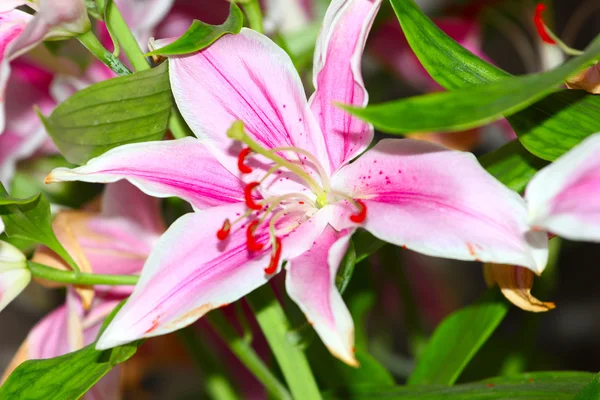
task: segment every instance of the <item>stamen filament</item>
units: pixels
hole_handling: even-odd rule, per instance
[[[307,157],[313,164],[317,170],[320,176],[325,191],[329,191],[331,188],[329,180],[328,175],[323,168],[321,164],[314,155],[307,151],[300,148],[292,147],[282,147],[278,148],[271,149],[272,152],[285,151],[295,152],[303,155]]]
[[[325,196],[326,193],[309,174],[300,167],[271,152],[271,151],[263,148],[255,141],[246,134],[244,127],[243,122],[238,120],[233,123],[227,133],[228,137],[244,143],[251,149],[258,154],[262,155],[279,165],[286,168],[305,181],[312,191],[319,196]]]
[[[340,197],[350,202],[359,212],[350,216],[351,221],[358,223],[364,222],[366,218],[367,208],[365,204],[362,200],[353,198],[341,192],[337,191],[330,191],[332,195]]]

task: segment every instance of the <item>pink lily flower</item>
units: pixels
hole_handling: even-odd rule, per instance
[[[571,240],[600,242],[600,132],[592,135],[548,166],[538,172],[527,186],[525,196],[528,206],[528,220],[534,230],[545,231]]]
[[[90,25],[84,0],[39,0],[34,2],[28,1],[9,0],[0,5],[0,133],[5,130],[5,115],[4,106],[6,85],[10,74],[10,62],[45,40],[54,40],[65,39],[89,31]],[[33,16],[15,8],[22,5],[27,5],[38,12]]]
[[[333,0],[328,10],[316,49],[314,65],[315,92],[308,102],[300,79],[288,55],[265,36],[245,28],[240,34],[225,36],[198,54],[169,58],[172,90],[182,114],[198,138],[126,145],[114,149],[76,169],[55,169],[46,182],[66,181],[111,182],[125,178],[153,197],[178,196],[190,202],[196,211],[181,218],[170,227],[152,251],[134,293],[99,340],[96,348],[105,349],[141,338],[166,334],[190,324],[211,310],[237,300],[268,281],[287,260],[286,287],[333,355],[351,365],[358,365],[353,353],[354,333],[352,318],[333,282],[354,230],[362,227],[385,241],[433,256],[518,264],[541,273],[547,261],[547,239],[544,233],[528,232],[524,200],[491,177],[471,155],[424,142],[405,139],[382,140],[352,163],[374,139],[372,127],[335,106],[334,102],[365,106],[369,98],[362,81],[360,62],[367,35],[381,0]]]
[[[68,211],[69,218],[63,223],[55,224],[55,230],[65,248],[82,264],[91,266],[88,271],[100,274],[139,274],[149,253],[165,229],[161,218],[158,200],[147,196],[134,186],[124,181],[108,185],[102,199],[101,212],[83,211]],[[56,357],[79,349],[95,341],[103,321],[121,301],[132,293],[133,288],[129,286],[111,287],[96,286],[93,300],[86,306],[86,300],[72,288],[68,290],[66,303],[42,319],[30,332],[5,373],[5,378],[19,365],[26,360]],[[112,371],[110,375],[104,378],[86,395],[86,399],[119,399],[119,385],[113,382],[120,377],[118,371]],[[60,269],[68,269],[66,263],[54,253],[45,248],[39,248],[32,260]]]

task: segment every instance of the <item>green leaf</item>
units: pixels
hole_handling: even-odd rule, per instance
[[[373,236],[372,234],[365,230],[360,229],[352,236],[352,241],[354,245],[355,251],[356,263],[357,263],[363,260],[373,253],[375,252],[385,245],[385,242],[382,241]]]
[[[79,267],[60,243],[53,232],[51,215],[49,203],[44,196],[40,194],[33,199],[22,204],[9,204],[0,206],[0,216],[4,222],[7,236],[43,244],[50,248],[66,261],[75,271],[79,271]],[[3,185],[0,182],[0,197],[7,197],[8,195]]]
[[[195,19],[189,29],[179,38],[170,44],[146,54],[146,56],[159,55],[165,56],[186,54],[195,52],[203,49],[209,46],[222,36],[226,34],[236,34],[240,32],[243,26],[244,18],[243,14],[239,7],[232,2],[230,9],[230,13],[226,21],[220,25],[211,25]]]
[[[433,385],[384,387],[370,386],[352,386],[326,394],[325,398],[331,400],[378,400],[382,399],[391,400],[472,400],[476,399],[499,400],[571,400],[576,393],[589,382],[594,374],[582,372],[540,372],[517,375],[512,377],[504,377],[490,378],[482,381],[450,387]]]
[[[144,340],[140,340],[105,351],[95,350],[95,342],[80,350],[61,356],[49,359],[27,361],[17,367],[0,388],[0,399],[7,400],[73,400],[78,399],[114,367],[132,357]],[[113,310],[105,320],[100,332],[104,330],[126,301],[123,301]]]
[[[600,399],[600,373],[594,376],[589,384],[584,387],[581,391],[577,393],[573,400],[596,400]]]
[[[489,289],[483,297],[476,303],[459,310],[444,319],[437,328],[429,341],[408,381],[408,385],[417,384],[429,384],[452,385],[457,379],[468,363],[493,332],[506,315],[509,307],[497,289]]]
[[[596,96],[580,91],[562,90],[551,95],[523,110],[507,118],[526,149],[539,157],[551,161],[563,154],[590,134],[600,131],[600,121],[597,117],[600,106],[600,96]],[[510,75],[475,56],[446,35],[417,7],[413,0],[390,0],[411,47],[429,74],[441,85],[450,90],[497,81]]]
[[[16,198],[11,196],[6,193],[6,191],[0,191],[0,206],[9,205],[22,205],[31,203],[38,199],[39,195],[41,194],[32,195],[31,197],[25,198]]]
[[[527,151],[517,139],[500,148],[484,155],[479,158],[479,161],[486,170],[509,188],[518,192],[521,192],[536,172],[548,164],[547,162],[536,157]]]
[[[336,277],[336,285],[340,293],[343,294],[345,291],[352,277],[356,263],[356,254],[355,247],[353,241],[350,241],[348,249],[341,262]]]
[[[91,158],[98,156],[113,148],[124,144],[156,140],[160,140],[165,133],[173,103],[170,87],[167,62],[159,67],[127,76],[112,79],[98,83],[76,93],[56,108],[49,118],[42,118],[48,132],[59,149],[68,161],[78,164],[83,164]]]
[[[58,155],[53,156],[37,157],[20,162],[19,167],[11,181],[10,192],[14,196],[23,198],[42,192],[50,203],[64,205],[73,208],[78,208],[101,193],[102,185],[77,181],[71,182],[60,182],[50,185],[44,184],[44,179],[50,171],[56,168],[63,167],[71,168],[75,166],[68,162],[62,157]]]
[[[447,92],[441,92],[422,95],[361,108],[342,106],[346,110],[371,123],[382,132],[398,134],[414,132],[441,132],[458,131],[476,127],[492,122],[504,116],[509,116],[541,99],[558,87],[565,79],[591,64],[600,57],[600,36],[585,53],[550,71],[526,76],[508,77],[495,82],[468,87]],[[557,112],[561,105],[559,103],[553,113]]]

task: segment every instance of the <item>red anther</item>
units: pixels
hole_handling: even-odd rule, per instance
[[[280,238],[276,237],[275,242],[274,251],[271,256],[270,265],[266,268],[264,270],[267,275],[271,275],[275,273],[277,270],[281,256],[281,253],[282,247]]]
[[[361,207],[360,211],[356,214],[352,214],[350,217],[350,221],[357,223],[362,223],[366,219],[367,213],[367,207],[365,203],[361,200],[355,198],[355,202]]]
[[[250,251],[259,251],[263,249],[264,248],[264,244],[260,243],[257,242],[255,237],[254,236],[254,232],[259,223],[259,221],[258,220],[254,220],[249,224],[246,232],[247,240],[247,246]]]
[[[253,151],[249,148],[245,148],[239,153],[238,158],[238,167],[241,173],[247,174],[252,172],[253,170],[252,168],[244,164],[245,160],[245,158]]]
[[[248,208],[252,209],[253,210],[260,210],[264,207],[263,206],[256,203],[254,201],[252,197],[252,192],[255,188],[259,186],[261,184],[258,182],[252,182],[247,184],[244,190],[245,202]]]
[[[546,43],[551,44],[556,44],[555,40],[551,38],[547,31],[546,32],[546,27],[543,20],[542,13],[546,9],[546,5],[542,3],[536,4],[535,14],[533,20],[537,30],[538,34],[542,40]]]
[[[223,224],[222,228],[217,232],[217,237],[220,241],[225,240],[228,236],[230,232],[231,226],[230,220],[226,219]]]

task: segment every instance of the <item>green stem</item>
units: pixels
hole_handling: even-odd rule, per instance
[[[286,388],[273,374],[270,370],[258,356],[251,346],[240,336],[221,313],[217,311],[213,311],[206,316],[207,320],[216,332],[238,358],[248,369],[264,386],[269,393],[277,399],[284,400],[292,400],[292,397]]]
[[[243,8],[248,20],[250,28],[255,30],[260,33],[264,33],[263,18],[262,11],[258,0],[248,0],[250,1],[240,3]]]
[[[111,32],[117,40],[133,67],[137,71],[141,71],[150,69],[150,64],[139,46],[135,37],[131,32],[117,6],[112,0],[108,6],[106,20]],[[171,113],[169,124],[169,129],[175,138],[183,138],[188,136],[189,127],[174,107]]]
[[[290,329],[288,321],[270,286],[265,285],[246,296],[255,314],[257,320],[271,348],[295,399],[311,400],[322,398],[310,367],[305,355],[301,349],[295,346],[287,340],[287,333]]]
[[[80,285],[108,285],[112,286],[125,285],[136,285],[140,277],[132,275],[109,275],[93,274],[70,271],[59,270],[48,266],[29,261],[28,260],[27,265],[33,276],[39,278],[56,282]]]
[[[193,325],[177,331],[178,336],[187,348],[190,356],[196,365],[200,372],[204,372],[204,380],[203,384],[209,396],[215,400],[237,400],[239,397],[227,378],[225,372],[218,362],[216,361],[217,357],[212,350],[202,339],[195,330]]]
[[[127,57],[136,71],[141,71],[150,69],[150,65],[139,46],[135,37],[132,33],[115,3],[111,0],[106,13],[106,21],[110,30],[120,44]]]
[[[90,31],[78,36],[76,37],[84,47],[89,50],[92,54],[113,71],[120,76],[130,75],[131,71],[126,66],[122,64],[120,60],[107,50],[103,46],[92,32]]]

